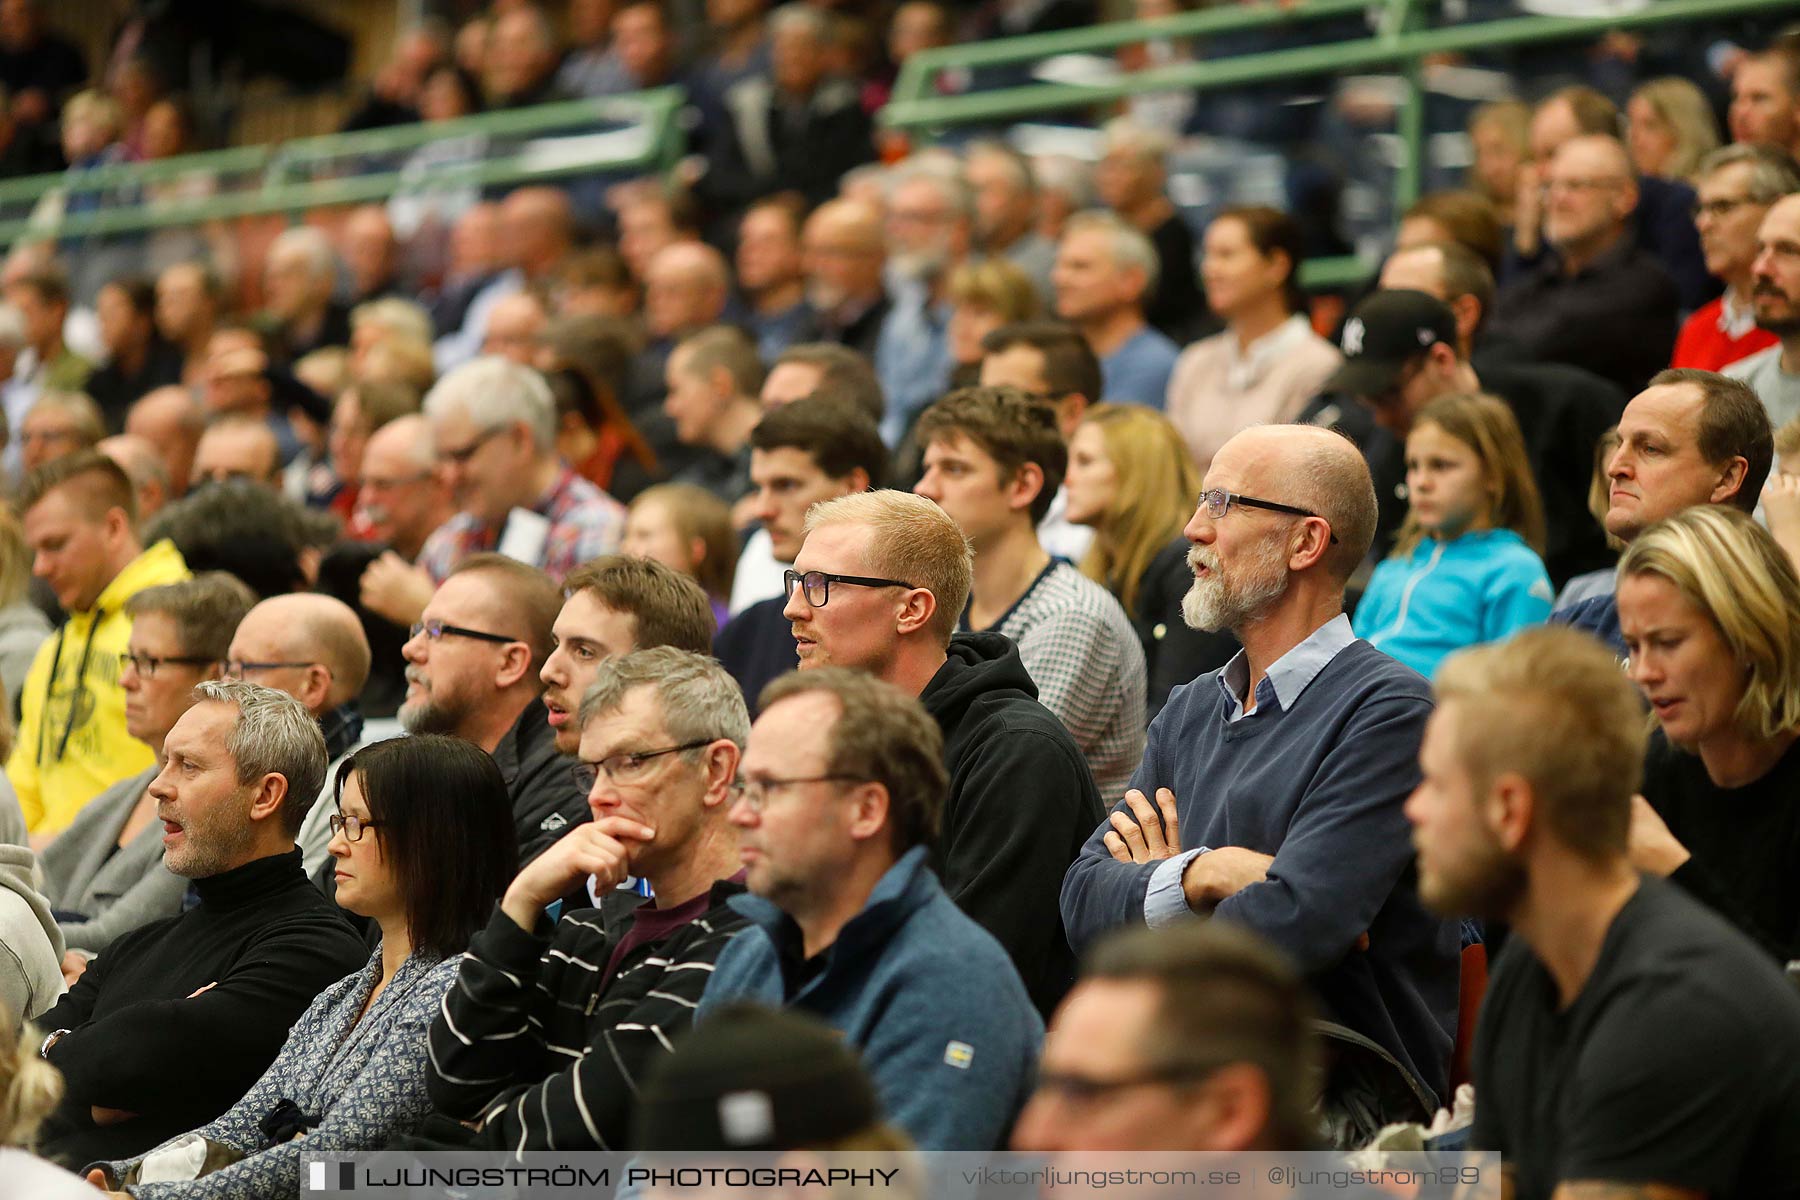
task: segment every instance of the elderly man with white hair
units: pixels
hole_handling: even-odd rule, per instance
[[[891,447],[899,444],[916,416],[946,390],[953,364],[947,332],[951,306],[947,288],[954,269],[971,255],[976,214],[974,196],[953,159],[949,164],[919,164],[897,172],[890,191],[886,217],[889,273],[894,302],[878,334],[874,362],[889,407],[881,425],[882,437]]]
[[[1052,279],[1056,315],[1076,326],[1099,360],[1102,373],[1102,400],[1111,403],[1134,403],[1162,409],[1179,349],[1173,341],[1146,322],[1144,304],[1155,288],[1159,266],[1156,251],[1149,238],[1112,213],[1094,212],[1072,216],[1059,243]]]
[[[1403,805],[1419,781],[1416,755],[1433,700],[1426,680],[1354,636],[1342,606],[1346,584],[1369,550],[1378,517],[1375,490],[1362,456],[1346,438],[1315,426],[1252,427],[1228,440],[1211,461],[1196,512],[1185,529],[1195,581],[1183,604],[1184,619],[1195,628],[1234,633],[1244,649],[1224,667],[1174,691],[1158,717],[1126,797],[1094,831],[1065,877],[1060,903],[1070,942],[1079,950],[1112,929],[1220,919],[1247,927],[1283,951],[1306,977],[1331,1019],[1375,1041],[1435,1095],[1446,1096],[1450,1050],[1456,1026],[1460,946],[1457,926],[1425,912],[1412,882],[1412,849]]]
[[[351,333],[347,308],[332,298],[338,271],[338,258],[327,236],[316,227],[300,226],[284,230],[272,243],[265,264],[266,315],[275,327],[274,341],[288,361],[294,361],[315,350],[329,346],[348,346]]]
[[[556,452],[556,404],[548,385],[536,371],[501,358],[484,356],[449,373],[427,395],[423,405],[442,472],[460,511],[428,539],[417,562],[437,584],[471,554],[494,551],[542,569],[559,581],[578,564],[617,549],[623,533],[626,511],[614,498],[578,475]]]

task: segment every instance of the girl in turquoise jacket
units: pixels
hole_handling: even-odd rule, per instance
[[[1370,643],[1429,678],[1444,658],[1461,648],[1505,638],[1518,629],[1543,622],[1551,612],[1553,592],[1540,555],[1544,534],[1542,509],[1516,420],[1507,404],[1488,396],[1459,394],[1439,398],[1421,410],[1405,443],[1409,512],[1390,555],[1375,569],[1354,615],[1353,629]]]

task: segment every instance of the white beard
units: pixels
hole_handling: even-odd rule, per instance
[[[1284,539],[1271,539],[1246,554],[1243,563],[1228,573],[1222,569],[1216,555],[1209,549],[1196,546],[1189,551],[1189,564],[1207,567],[1209,574],[1203,579],[1197,577],[1182,601],[1183,619],[1190,628],[1210,632],[1237,629],[1267,612],[1286,592],[1288,585]]]

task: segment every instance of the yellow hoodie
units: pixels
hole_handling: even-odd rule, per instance
[[[191,575],[176,545],[164,539],[149,547],[123,569],[100,594],[92,611],[71,613],[62,628],[38,649],[22,691],[22,713],[16,744],[5,766],[32,834],[56,833],[66,827],[86,803],[113,783],[149,768],[155,760],[150,747],[126,733],[123,692],[120,683],[119,656],[127,651],[132,619],[123,611],[126,600],[144,589],[187,579]]]

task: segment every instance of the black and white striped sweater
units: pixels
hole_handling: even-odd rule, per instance
[[[627,1149],[631,1110],[641,1076],[689,1025],[718,955],[747,922],[725,902],[745,889],[735,881],[718,881],[704,913],[660,939],[632,947],[603,987],[600,980],[615,949],[630,930],[643,898],[619,891],[603,897],[600,908],[569,912],[552,928],[547,918],[528,933],[499,910],[474,940],[430,1030],[428,1087],[435,1108],[459,1119],[483,1123],[477,1145],[514,1150]]]

